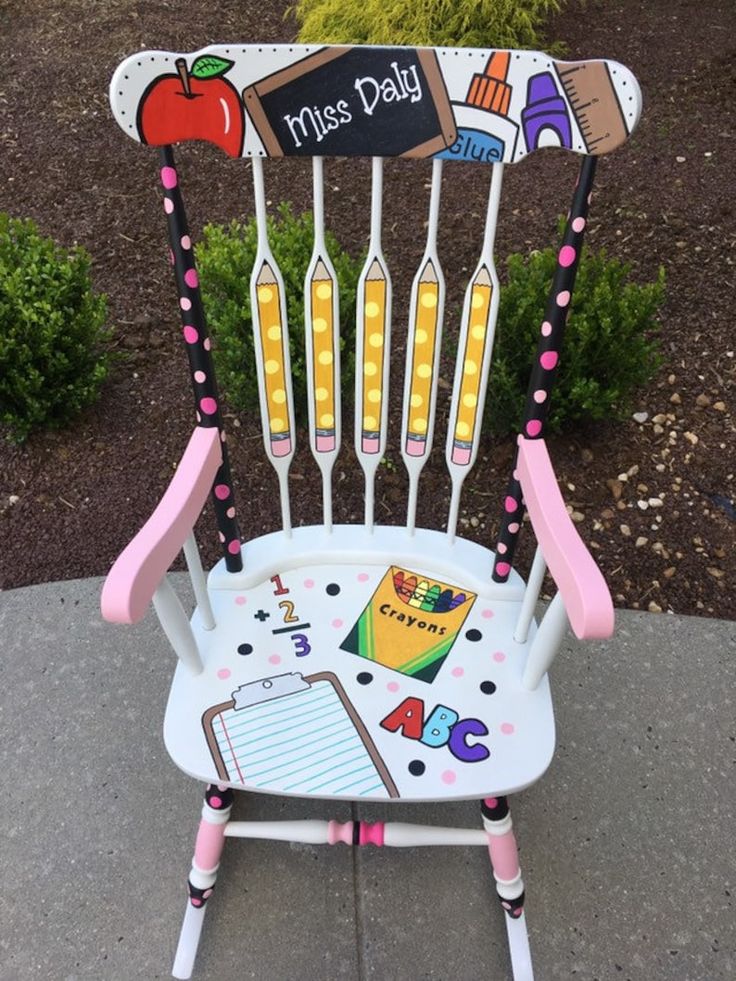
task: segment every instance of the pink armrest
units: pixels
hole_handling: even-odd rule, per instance
[[[102,616],[108,621],[122,623],[135,623],[142,619],[158,585],[191,531],[206,501],[222,459],[219,429],[198,427],[194,431],[176,471],[160,502],[147,522],[116,560],[104,583],[101,599]]]
[[[602,574],[576,530],[566,510],[544,440],[530,440],[520,437],[518,470],[522,491],[535,533],[552,576],[560,590],[572,629],[578,638],[600,638],[612,636],[614,625],[614,612],[610,593]]]

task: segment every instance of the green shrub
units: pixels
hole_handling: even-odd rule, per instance
[[[106,297],[93,293],[89,277],[90,257],[81,247],[67,251],[41,235],[33,222],[14,219],[0,212],[0,422],[14,441],[23,442],[33,428],[40,426],[60,427],[98,396],[100,386],[108,373],[109,359],[105,344],[109,335],[104,326],[106,315]]]
[[[256,255],[257,241],[257,222],[252,218],[245,225],[233,220],[229,226],[211,224],[205,227],[202,240],[195,248],[206,315],[215,343],[213,351],[218,380],[232,409],[255,411],[259,406],[250,303],[250,277]],[[296,421],[303,425],[307,419],[307,381],[305,359],[304,302],[304,280],[312,253],[314,226],[311,212],[295,218],[288,202],[279,206],[279,218],[268,220],[270,246],[284,279]],[[353,260],[328,231],[325,236],[327,249],[338,277],[341,332],[341,370],[343,390],[349,391],[354,383],[355,311],[357,283],[363,259]]]
[[[560,10],[565,0],[410,0],[298,0],[292,9],[300,26],[298,38],[302,42],[484,47],[537,48],[545,42],[539,30],[549,15]]]
[[[604,250],[594,254],[583,248],[565,334],[556,382],[552,392],[548,427],[558,431],[582,420],[599,420],[624,414],[636,389],[651,378],[661,362],[655,337],[657,312],[664,299],[665,272],[661,267],[656,281],[641,286],[630,281],[630,267],[616,259],[608,259]],[[530,369],[539,339],[539,330],[556,264],[556,250],[549,248],[525,258],[515,253],[506,260],[507,283],[501,287],[499,313],[486,413],[491,429],[501,435],[521,426]]]

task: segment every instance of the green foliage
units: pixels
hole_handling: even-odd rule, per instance
[[[195,248],[207,320],[215,341],[213,352],[218,380],[232,408],[254,412],[259,406],[250,302],[250,277],[256,255],[257,241],[257,223],[253,218],[245,224],[234,221],[228,226],[212,224],[205,227],[202,242]],[[305,358],[304,304],[304,282],[313,247],[314,224],[311,212],[295,218],[289,204],[284,202],[279,207],[279,218],[268,220],[269,244],[284,279],[296,421],[303,425],[307,419],[307,380]],[[363,259],[353,260],[343,249],[329,231],[325,236],[327,250],[337,273],[339,287],[342,388],[349,391],[354,383],[355,314],[356,288]]]
[[[484,47],[537,48],[545,42],[539,30],[549,15],[560,10],[565,0],[421,0],[298,0],[292,9],[300,26],[298,38],[302,42]]]
[[[661,267],[656,281],[641,286],[630,281],[630,267],[616,259],[609,259],[603,250],[594,255],[584,248],[581,257],[556,380],[552,395],[548,427],[559,431],[581,421],[620,417],[628,408],[635,390],[651,378],[661,362],[657,342],[652,336],[657,327],[656,316],[664,298],[665,274]],[[547,299],[556,265],[556,250],[549,248],[525,258],[516,253],[507,258],[507,285],[502,287],[486,415],[491,428],[501,434],[517,429],[521,424],[530,369],[537,347]]]
[[[67,422],[84,407],[96,399],[110,365],[105,343],[109,335],[104,325],[106,316],[106,297],[93,293],[89,276],[90,256],[79,247],[68,252],[41,235],[33,222],[16,220],[0,212],[0,422],[14,441],[23,442],[33,428],[40,426],[57,427]]]

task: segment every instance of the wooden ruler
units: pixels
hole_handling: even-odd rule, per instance
[[[557,72],[583,137],[588,153],[598,155],[608,152],[623,142],[629,133],[606,62],[601,61],[587,61],[556,66]]]

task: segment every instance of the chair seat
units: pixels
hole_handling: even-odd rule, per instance
[[[360,526],[337,526],[330,535],[321,526],[295,529],[290,538],[281,532],[251,541],[243,548],[244,572],[231,574],[218,562],[207,581],[217,627],[205,631],[198,610],[191,621],[204,663],[204,672],[196,676],[180,663],[174,678],[165,719],[165,743],[174,763],[196,779],[265,793],[357,800],[396,799],[421,801],[474,798],[515,792],[535,782],[548,766],[554,749],[554,720],[547,678],[531,693],[520,685],[528,644],[537,630],[532,622],[527,644],[513,640],[524,585],[516,573],[503,585],[491,581],[493,553],[481,546],[434,531],[376,527],[371,534]]]

